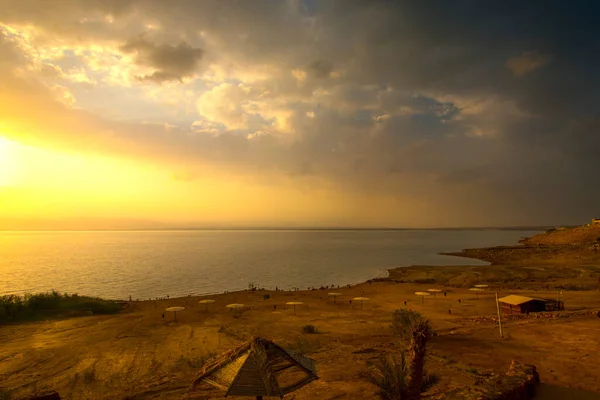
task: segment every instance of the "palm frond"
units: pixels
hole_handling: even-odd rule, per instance
[[[380,359],[378,363],[373,366],[366,376],[367,381],[368,381],[379,389],[377,394],[381,400],[402,400],[407,387],[408,370],[405,356],[402,352],[400,359],[390,356]]]

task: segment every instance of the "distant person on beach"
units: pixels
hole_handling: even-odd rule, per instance
[[[461,299],[458,299],[458,303],[460,304],[461,303]]]
[[[164,322],[164,313],[162,313],[162,319]]]
[[[405,307],[407,305],[407,301],[405,299],[404,303]]]
[[[448,296],[447,295],[447,293],[445,290],[444,292],[444,297]]]

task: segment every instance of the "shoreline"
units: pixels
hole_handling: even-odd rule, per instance
[[[565,245],[539,244],[539,239],[548,236],[548,232],[520,239],[515,245],[467,249],[453,252],[441,252],[437,255],[474,259],[486,263],[486,265],[466,265],[458,263],[453,265],[408,265],[389,268],[380,268],[376,277],[342,284],[311,286],[309,290],[288,288],[278,290],[279,292],[298,293],[351,287],[378,282],[442,285],[448,287],[462,288],[477,284],[487,284],[491,287],[499,288],[544,290],[553,289],[574,290],[593,289],[597,290],[600,285],[600,267],[585,265],[591,257],[581,257],[581,250],[575,257],[570,253],[565,254]],[[132,301],[151,301],[195,297],[216,296],[226,294],[238,294],[252,291],[246,287],[230,290],[183,294],[166,297],[132,297]],[[111,301],[129,302],[127,298],[108,298],[96,296]],[[278,292],[272,287],[266,288],[258,285],[262,292]],[[536,257],[541,252],[551,256],[544,258]],[[596,256],[593,261],[600,261],[600,257]],[[575,230],[586,227],[570,228]],[[573,249],[571,244],[566,250]]]

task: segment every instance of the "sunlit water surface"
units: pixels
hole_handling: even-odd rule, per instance
[[[487,265],[482,261],[439,255],[435,253],[470,248],[516,244],[520,238],[538,233],[533,231],[503,230],[403,230],[323,231],[292,230],[288,231],[97,231],[75,232],[0,232],[0,295],[30,293],[50,290],[119,299],[126,299],[130,295],[135,299],[222,292],[247,288],[250,281],[266,288],[289,288],[354,283],[385,275],[388,268],[417,264],[426,265]]]

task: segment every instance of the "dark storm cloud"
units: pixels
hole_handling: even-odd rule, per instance
[[[150,40],[143,35],[129,40],[119,48],[121,51],[128,54],[136,54],[137,62],[143,65],[149,66],[157,70],[149,75],[141,76],[140,79],[154,81],[159,83],[164,81],[175,80],[179,80],[194,73],[198,67],[199,62],[202,58],[203,54],[202,50],[198,48],[194,48],[187,43],[183,42],[176,45],[168,44],[158,44]]]

